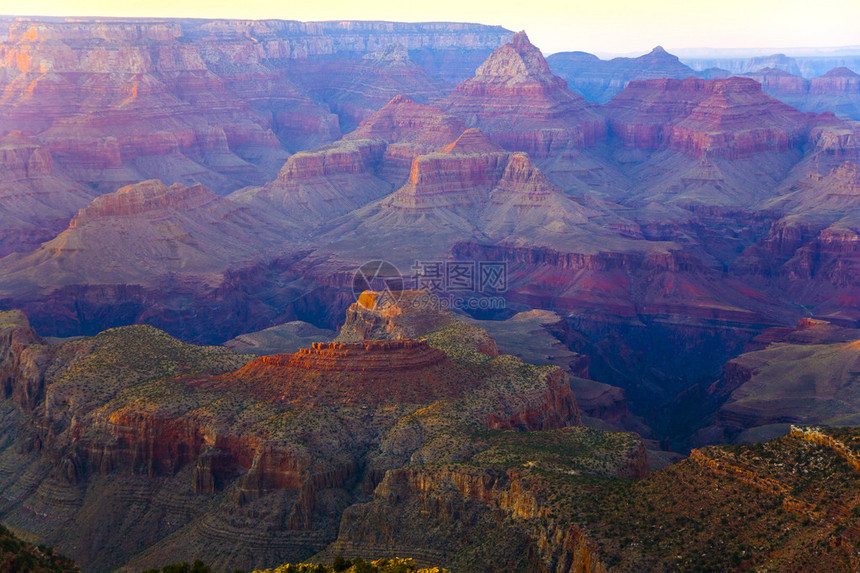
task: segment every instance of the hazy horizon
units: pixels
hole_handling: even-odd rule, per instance
[[[614,0],[600,4],[551,0],[537,0],[526,5],[508,1],[464,3],[453,0],[440,0],[424,5],[369,0],[359,5],[341,0],[313,4],[287,1],[265,0],[249,3],[238,0],[192,1],[149,0],[132,4],[121,4],[107,0],[33,0],[17,7],[7,7],[2,10],[6,16],[95,18],[104,17],[239,19],[270,19],[308,21],[354,20],[410,22],[467,22],[502,26],[513,31],[526,30],[535,45],[547,54],[564,51],[584,51],[604,56],[613,56],[646,53],[659,44],[670,51],[738,49],[751,52],[783,48],[808,49],[855,47],[860,43],[855,24],[860,18],[860,3],[849,0],[823,0],[812,11],[805,2],[769,0],[751,3],[740,0],[726,0],[718,4],[701,0],[653,2]]]

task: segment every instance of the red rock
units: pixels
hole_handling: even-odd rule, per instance
[[[453,140],[465,129],[463,124],[459,119],[444,112],[437,106],[416,103],[405,96],[398,95],[360,124],[355,130],[344,137],[345,140],[368,139],[381,140],[387,142],[380,174],[384,178],[398,186],[403,184],[408,176],[412,162],[418,156],[435,150]]]
[[[822,93],[827,94],[836,91],[852,92],[856,93],[860,92],[860,76],[848,68],[843,66],[831,70],[822,76],[814,78],[810,81],[810,93],[815,94]]]
[[[140,183],[97,198],[73,218],[66,230],[27,256],[2,260],[3,275],[9,278],[4,287],[13,291],[34,293],[47,286],[49,291],[61,286],[98,284],[111,285],[153,285],[164,279],[166,274],[181,271],[187,280],[201,279],[209,273],[223,272],[238,261],[253,261],[275,246],[284,229],[268,218],[253,215],[235,203],[221,198],[202,185],[187,187],[177,183],[169,187],[156,180]]]
[[[390,143],[411,143],[436,147],[444,145],[459,136],[464,130],[462,122],[455,117],[447,114],[437,106],[417,103],[408,97],[401,95],[397,95],[360,124],[354,131],[346,135],[343,139],[378,139]]]
[[[22,19],[9,24],[8,40],[0,43],[0,60],[4,70],[0,78],[0,135],[13,129],[33,133],[75,181],[96,185],[102,193],[148,178],[188,184],[200,182],[220,192],[271,179],[288,154],[332,141],[340,137],[339,119],[324,102],[310,98],[321,94],[342,114],[345,125],[362,118],[397,94],[405,91],[424,98],[441,96],[440,82],[409,59],[408,50],[423,53],[463,49],[482,53],[499,45],[507,31],[471,25],[448,25],[356,23],[324,23],[175,20],[99,21]]]
[[[695,157],[711,156],[737,158],[767,151],[786,151],[799,145],[808,134],[808,121],[805,115],[790,107],[765,95],[755,80],[735,77],[724,80],[701,80],[697,79],[633,81],[605,107],[612,132],[627,145],[647,149],[666,147],[684,152]]]
[[[301,227],[317,225],[354,210],[382,197],[391,191],[391,184],[381,178],[386,145],[379,140],[356,139],[343,141],[311,151],[298,153],[290,157],[279,173],[276,180],[261,187],[243,189],[228,196],[232,200],[260,212],[280,213],[289,224]]]
[[[395,43],[365,55],[359,59],[325,59],[314,62],[303,61],[292,69],[292,75],[312,93],[322,94],[322,99],[340,118],[340,123],[345,131],[349,131],[398,94],[406,94],[410,97],[426,101],[437,99],[445,94],[441,80],[433,78],[422,68],[410,59],[409,54],[403,45]]]
[[[503,150],[498,146],[489,141],[481,130],[476,128],[472,128],[465,131],[451,143],[442,147],[440,151],[447,154],[481,154],[502,152]]]
[[[465,206],[475,208],[487,201],[490,191],[498,182],[503,174],[509,155],[505,152],[500,150],[488,153],[458,153],[459,149],[454,143],[450,151],[419,156],[414,160],[409,178],[406,184],[385,202],[386,206],[414,209]]]
[[[402,339],[386,341],[369,341],[354,343],[314,343],[312,347],[291,355],[264,356],[255,360],[242,369],[214,383],[217,387],[243,389],[274,400],[289,402],[379,404],[425,403],[441,399],[451,399],[470,389],[478,380],[473,377],[463,379],[457,376],[457,369],[442,351],[429,347],[426,341]],[[314,391],[308,392],[309,385],[313,385]]]
[[[447,111],[464,119],[469,127],[478,127],[493,141],[506,149],[524,151],[535,157],[544,157],[569,146],[586,147],[603,138],[605,131],[604,121],[584,99],[568,90],[564,81],[553,75],[540,51],[530,43],[525,33],[520,31],[509,43],[495,51],[478,69],[475,76],[459,85],[447,101]]]
[[[0,59],[14,64],[6,75],[2,128],[30,130],[49,146],[57,163],[80,181],[101,183],[105,189],[155,176],[171,181],[190,181],[193,176],[219,190],[261,179],[284,154],[266,119],[228,90],[226,81],[209,71],[201,47],[181,42],[182,31],[179,23],[135,23],[69,24],[58,22],[32,24],[24,22],[14,25],[8,41],[0,46]],[[162,162],[143,159],[148,156],[165,158]],[[242,158],[254,156],[256,167]]]
[[[750,77],[762,84],[762,88],[765,93],[783,101],[789,103],[788,99],[805,96],[809,89],[809,81],[800,76],[795,75],[781,69],[775,68],[764,68],[756,72],[744,74],[745,77]]]
[[[0,170],[3,174],[0,184],[0,200],[4,206],[0,214],[0,258],[12,252],[26,252],[34,249],[64,229],[73,214],[83,207],[92,199],[93,191],[85,186],[76,183],[60,170],[56,170],[51,153],[33,137],[17,132],[13,132],[0,139]]]

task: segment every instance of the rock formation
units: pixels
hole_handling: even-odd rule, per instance
[[[3,374],[5,404],[27,420],[24,431],[4,426],[10,440],[20,445],[0,451],[0,465],[13,455],[20,462],[1,486],[46,508],[68,495],[72,503],[37,528],[40,539],[56,541],[89,569],[114,568],[130,560],[132,569],[164,561],[167,555],[195,555],[218,567],[259,567],[273,562],[305,559],[335,539],[341,511],[362,491],[371,491],[389,468],[430,459],[460,460],[487,446],[469,439],[472,424],[494,431],[555,431],[579,423],[579,414],[564,372],[557,368],[526,365],[513,357],[492,355],[475,348],[493,343],[487,334],[438,311],[426,339],[371,340],[349,343],[317,343],[294,354],[253,358],[221,348],[188,346],[147,325],[115,329],[94,336],[50,346],[33,332],[22,312],[0,313],[0,370]],[[3,521],[27,528],[31,513],[14,502],[1,508]],[[30,470],[41,476],[39,492],[26,489],[20,476]],[[169,498],[182,515],[164,520],[156,509]],[[142,517],[131,524],[101,504],[105,500],[120,513],[142,510]],[[110,541],[110,550],[83,542],[85,538]],[[99,492],[99,501],[88,497],[90,487]],[[138,488],[131,500],[123,492]],[[414,311],[402,306],[404,317]],[[118,373],[107,377],[106,367]]]
[[[749,79],[735,78],[708,81],[690,78],[685,80],[658,80],[634,81],[607,105],[612,133],[631,146],[652,149],[666,146],[698,157],[713,156],[742,157],[766,151],[784,151],[796,147],[804,138],[807,132],[807,122],[804,115],[785,105],[764,95],[760,84]]]
[[[478,127],[493,141],[508,150],[525,151],[536,157],[544,157],[567,147],[587,147],[602,139],[605,133],[604,121],[585,100],[568,90],[564,81],[553,75],[540,50],[531,44],[525,32],[518,32],[509,43],[496,50],[477,70],[474,77],[460,84],[447,100],[447,111],[462,118],[469,127]]]
[[[823,75],[809,79],[798,76],[779,69],[765,68],[753,73],[743,74],[760,82],[765,93],[803,111],[820,112],[832,112],[840,116],[856,120],[860,119],[860,76],[849,68],[843,66],[832,69]]]
[[[860,332],[819,321],[803,321],[794,329],[788,329],[784,332],[764,333],[768,342],[765,348],[740,355],[725,366],[723,374],[708,390],[709,395],[719,403],[713,420],[698,433],[697,440],[747,441],[752,438],[759,439],[784,433],[790,424],[848,424],[857,413],[857,405],[852,403],[853,372],[860,358]]]
[[[278,178],[262,187],[245,188],[230,195],[229,199],[257,211],[279,214],[281,218],[293,224],[312,227],[354,210],[382,197],[391,191],[391,185],[379,177],[383,155],[387,146],[380,140],[345,140],[334,144],[291,156],[279,172]]]
[[[93,198],[94,192],[86,186],[76,182],[60,169],[56,169],[52,153],[34,137],[18,131],[13,131],[0,138],[0,169],[3,175],[0,185],[0,194],[4,207],[0,216],[0,258],[15,251],[21,253],[31,251],[63,230],[72,216]]]
[[[442,82],[465,77],[459,66],[485,56],[511,35],[505,29],[461,24],[421,24],[409,25],[348,22],[309,24],[280,21],[137,20],[133,21],[48,18],[6,18],[0,31],[5,39],[0,43],[0,163],[9,170],[0,187],[6,208],[0,219],[0,255],[31,250],[65,228],[70,218],[94,196],[151,178],[190,186],[199,182],[221,194],[249,185],[261,185],[273,179],[289,154],[339,139],[342,125],[348,129],[400,92],[426,98],[442,96]],[[424,61],[426,69],[410,61],[410,52]],[[447,57],[448,52],[464,56],[463,62]]]
[[[643,79],[672,78],[681,79],[698,75],[693,69],[680,62],[677,57],[665,51],[661,46],[657,46],[649,53],[636,58],[621,57],[608,60],[602,60],[595,56],[584,52],[563,52],[554,54],[547,58],[547,63],[555,74],[566,81],[571,90],[585,97],[588,101],[605,103],[628,85],[629,81]]]

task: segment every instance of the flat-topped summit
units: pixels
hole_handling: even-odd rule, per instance
[[[78,214],[72,224],[74,227],[80,220],[98,217],[121,216],[133,216],[156,211],[175,209],[194,209],[219,200],[218,196],[213,192],[201,184],[186,186],[180,183],[175,183],[169,186],[156,178],[120,188],[115,192],[100,196]]]
[[[326,342],[314,342],[311,347],[301,349],[296,353],[260,357],[256,362],[270,366],[315,370],[346,372],[360,371],[366,373],[428,368],[445,360],[445,354],[440,350],[431,348],[426,340],[400,339],[398,340],[370,340],[352,343]],[[254,363],[245,368],[254,369]]]
[[[323,404],[347,403],[378,404],[420,403],[457,397],[477,384],[478,379],[462,372],[447,357],[443,351],[430,346],[426,340],[401,339],[397,340],[368,340],[348,343],[334,342],[318,342],[295,353],[260,357],[234,373],[222,376],[214,382],[216,386],[244,390],[280,402],[309,402]]]

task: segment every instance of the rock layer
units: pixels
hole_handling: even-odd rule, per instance
[[[447,111],[464,119],[468,127],[478,127],[494,141],[506,149],[527,152],[534,157],[544,157],[567,147],[588,147],[605,136],[605,122],[584,99],[568,90],[564,81],[553,75],[539,50],[532,45],[524,32],[519,32],[504,46],[495,51],[477,70],[475,76],[459,85],[447,101]]]
[[[627,145],[647,149],[667,147],[698,157],[711,156],[742,157],[767,151],[783,151],[794,148],[803,142],[807,134],[808,126],[806,117],[792,108],[765,95],[758,83],[750,79],[702,80],[692,78],[684,80],[657,80],[633,81],[606,106],[612,133]]]

